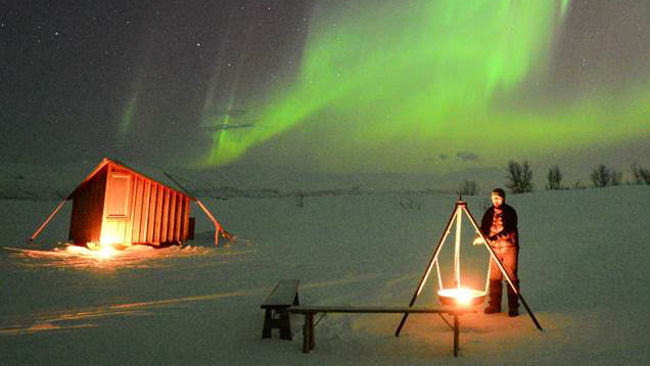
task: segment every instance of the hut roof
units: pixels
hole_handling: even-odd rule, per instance
[[[193,200],[197,200],[190,193],[168,174],[163,171],[162,169],[144,165],[140,165],[135,168],[126,165],[116,160],[110,159],[105,157],[93,170],[75,189],[67,198],[68,199],[72,198],[79,187],[91,179],[106,166],[109,165],[115,166],[121,169],[127,170],[146,179],[154,181],[168,188],[176,191],[190,197]]]

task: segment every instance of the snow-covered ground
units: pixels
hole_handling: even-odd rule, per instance
[[[520,317],[474,314],[461,317],[460,356],[452,357],[452,333],[437,316],[411,315],[399,339],[393,336],[400,315],[328,315],[316,328],[316,348],[309,354],[301,353],[301,317],[293,317],[294,340],[261,339],[263,312],[259,306],[279,278],[301,279],[300,294],[302,304],[407,305],[454,206],[456,196],[433,193],[331,194],[304,197],[301,208],[296,197],[203,199],[228,230],[239,237],[229,248],[212,248],[210,224],[195,206],[198,236],[191,246],[158,250],[142,246],[119,253],[114,259],[94,258],[85,250],[56,243],[66,239],[71,208],[66,207],[31,247],[24,242],[59,202],[1,199],[0,224],[0,365],[36,364],[224,364],[306,364],[357,365],[361,364],[484,365],[650,365],[650,297],[649,284],[650,186],[621,186],[612,188],[546,192],[508,196],[508,202],[518,210],[521,239],[520,270],[522,293],[545,330],[539,332],[523,309]],[[486,205],[487,197],[468,197],[469,208],[479,219]],[[436,305],[432,280],[416,305]],[[467,237],[462,250],[474,252]]]

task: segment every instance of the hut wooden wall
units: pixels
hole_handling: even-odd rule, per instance
[[[104,208],[104,198],[107,179],[108,165],[99,171],[89,180],[83,183],[77,188],[73,194],[73,205],[69,235],[69,239],[74,243],[78,245],[85,245],[89,242],[99,242],[100,238],[102,223],[102,219]]]
[[[114,187],[119,180],[121,186],[128,185],[129,193],[128,201],[125,205],[127,214],[123,216],[112,214],[109,209],[110,204],[106,205],[104,211],[104,223],[101,231],[111,231],[114,235],[123,236],[123,244],[147,244],[158,245],[180,243],[188,239],[190,199],[187,195],[164,186],[152,180],[138,174],[134,174],[124,170],[112,169],[107,183],[107,202],[111,199],[110,195],[118,190]],[[127,173],[130,179],[126,184],[123,180]],[[112,206],[119,212],[119,203]],[[123,192],[123,186],[118,191]]]

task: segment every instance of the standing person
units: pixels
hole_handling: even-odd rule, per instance
[[[488,243],[503,265],[515,288],[519,291],[519,280],[517,275],[519,244],[518,240],[517,215],[515,209],[505,203],[505,190],[496,187],[491,194],[492,207],[488,208],[483,216],[480,229],[483,235],[488,239]],[[505,279],[496,261],[491,256],[490,265],[489,292],[489,304],[484,310],[485,314],[501,313],[502,283]],[[514,317],[519,315],[518,309],[519,304],[517,295],[506,281],[508,300],[508,316]],[[475,240],[473,244],[483,244],[480,237]]]

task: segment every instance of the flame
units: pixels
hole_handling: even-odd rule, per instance
[[[452,289],[443,289],[438,291],[438,295],[444,297],[453,298],[458,305],[467,306],[471,305],[473,300],[478,297],[486,295],[484,292],[472,289],[464,288],[454,288]]]
[[[471,296],[472,294],[464,289],[458,289],[456,296],[456,299],[459,304],[465,305],[469,305],[473,297]]]

